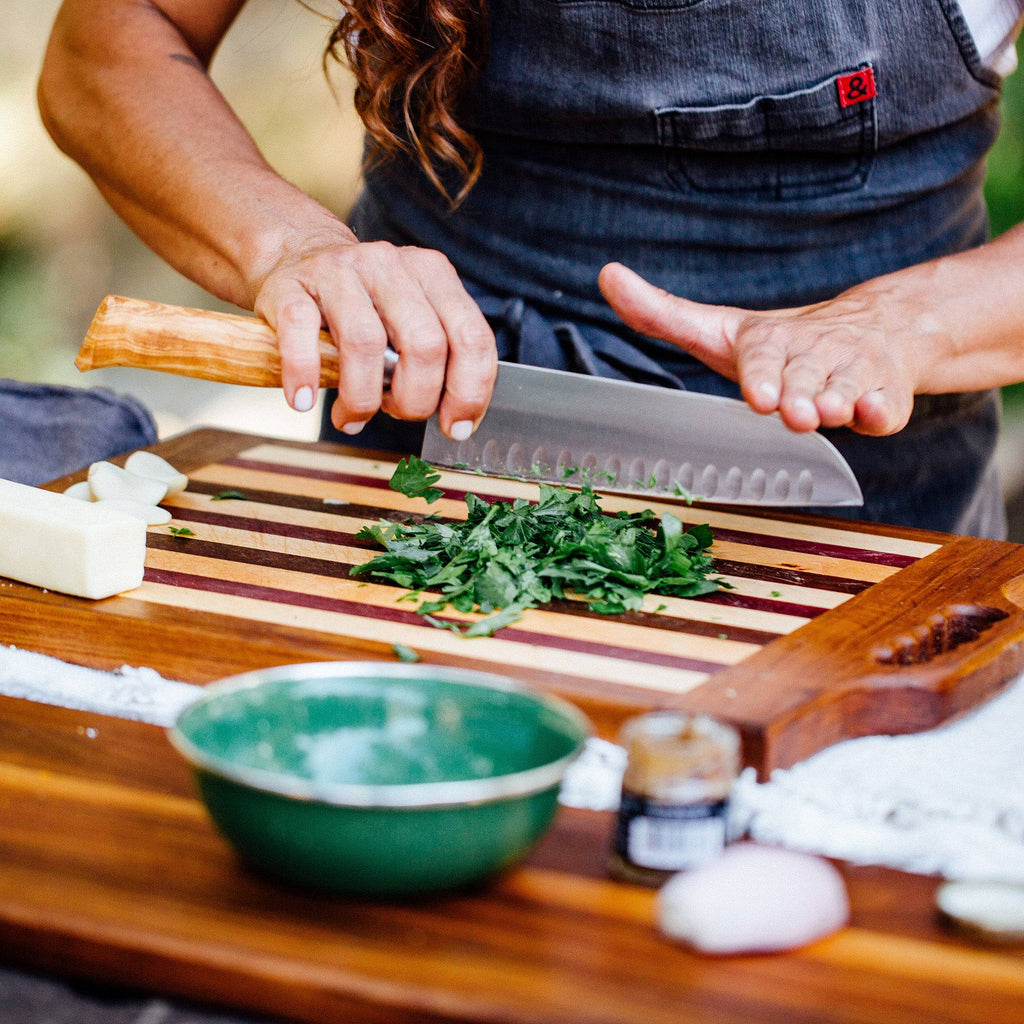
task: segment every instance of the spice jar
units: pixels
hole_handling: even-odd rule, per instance
[[[730,793],[740,766],[740,740],[736,729],[706,716],[693,716],[677,711],[656,711],[626,721],[618,738],[628,754],[609,868],[610,873],[623,881],[658,886],[674,873],[694,867],[720,854],[727,841],[727,819]]]

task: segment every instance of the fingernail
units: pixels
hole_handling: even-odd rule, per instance
[[[799,397],[793,401],[792,406],[793,412],[807,419],[818,419],[818,414],[816,404],[810,399],[805,397]]]
[[[768,382],[764,382],[758,385],[758,391],[765,401],[769,403],[778,403],[780,396],[778,387]]]
[[[472,434],[474,426],[472,420],[462,420],[452,424],[450,431],[450,435],[451,439],[459,442],[467,440]]]
[[[353,421],[355,422],[346,423],[340,428],[343,433],[350,435],[355,435],[360,433],[363,429],[365,425],[365,422]]]
[[[295,392],[292,403],[293,407],[296,411],[303,412],[309,411],[313,406],[314,402],[313,391],[309,386],[303,386]]]

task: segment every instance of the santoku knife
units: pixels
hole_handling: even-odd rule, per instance
[[[768,506],[847,506],[863,504],[861,491],[852,470],[834,446],[818,432],[794,433],[775,415],[759,415],[741,401],[685,391],[503,362],[486,415],[469,441],[454,442],[441,433],[436,415],[427,422],[421,457],[434,465],[504,476],[571,484],[589,481],[600,491],[676,497],[726,504]],[[255,386],[280,386],[280,358],[273,329],[261,319],[110,296],[99,306],[75,361],[80,370],[109,366],[133,366],[223,382]],[[337,386],[338,352],[328,333],[321,332],[321,387]]]

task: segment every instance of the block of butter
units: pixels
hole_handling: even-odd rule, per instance
[[[87,503],[68,496],[0,478],[0,575],[43,588],[92,599],[102,598],[139,586],[143,578],[146,543],[146,526],[142,520],[122,511],[104,507],[103,503]]]

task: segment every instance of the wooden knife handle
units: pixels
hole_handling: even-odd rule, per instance
[[[281,386],[281,362],[275,332],[266,321],[253,317],[195,309],[110,295],[102,301],[91,323],[75,361],[81,371],[110,366],[128,366],[155,370],[220,382],[263,387]],[[328,332],[320,331],[321,387],[336,387],[338,380],[338,351]]]

